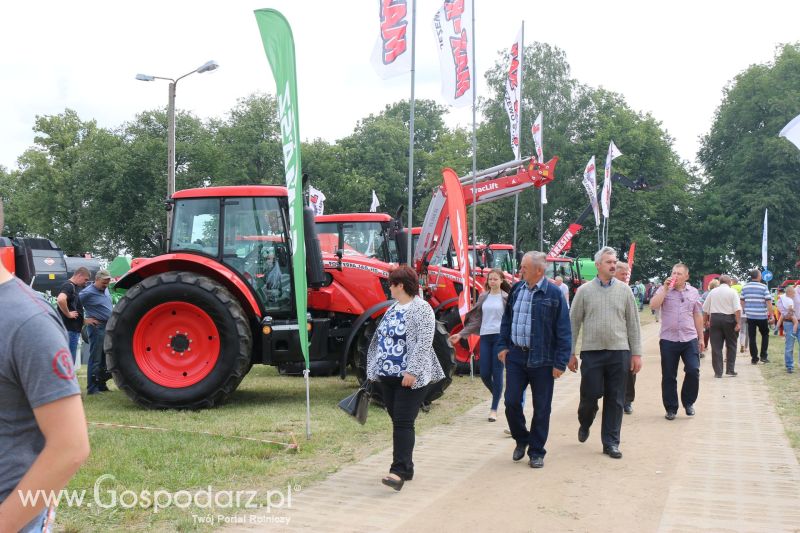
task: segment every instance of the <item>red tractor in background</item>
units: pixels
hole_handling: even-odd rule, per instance
[[[294,295],[295,285],[292,273],[287,191],[284,187],[262,186],[234,186],[177,191],[172,197],[173,219],[169,253],[149,259],[134,259],[130,271],[117,282],[116,288],[128,290],[115,307],[106,329],[105,349],[108,365],[118,387],[137,403],[150,408],[193,409],[211,407],[227,399],[255,363],[288,368],[302,364]],[[323,254],[316,233],[313,212],[307,208],[304,214],[307,267],[311,367],[321,372],[343,370],[348,363],[354,363],[363,380],[364,348],[388,302],[384,288],[375,273],[383,267],[376,257],[357,256],[358,243],[344,243],[332,254]],[[439,328],[433,345],[443,366],[452,368],[452,349],[447,343],[447,331]],[[441,396],[451,380],[445,379],[430,391],[425,401],[430,402]]]

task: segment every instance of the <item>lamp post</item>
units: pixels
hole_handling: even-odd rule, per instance
[[[178,81],[194,73],[202,73],[212,71],[219,67],[218,63],[212,60],[205,63],[196,69],[181,76],[175,79],[164,77],[141,74],[136,74],[136,79],[140,81],[153,81],[157,79],[169,81],[168,106],[167,114],[168,116],[168,166],[167,189],[167,199],[170,200],[175,191],[175,106],[176,86]],[[170,208],[167,213],[167,237],[166,248],[169,249],[169,244],[171,237],[171,221],[172,211]]]

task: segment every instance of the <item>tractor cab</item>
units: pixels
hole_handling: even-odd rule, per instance
[[[386,263],[406,263],[405,234],[399,221],[385,213],[353,213],[355,214],[321,215],[316,217],[316,226],[322,252],[344,258],[363,258],[372,259]]]
[[[198,254],[223,263],[241,277],[251,288],[261,308],[268,314],[290,316],[293,311],[294,303],[287,216],[288,210],[286,196],[271,196],[203,197],[195,190],[175,193],[172,234],[169,252]],[[211,188],[199,190],[213,192]]]

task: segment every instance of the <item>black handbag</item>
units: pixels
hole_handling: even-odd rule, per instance
[[[371,382],[366,380],[359,389],[339,402],[338,406],[349,415],[353,417],[363,426],[366,422],[368,414],[368,410],[371,394]]]

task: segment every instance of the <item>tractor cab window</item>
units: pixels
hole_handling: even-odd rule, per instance
[[[173,227],[170,251],[175,252],[191,251],[200,252],[216,258],[219,254],[219,236],[220,202],[219,198],[197,198],[193,199],[178,200],[175,205]]]
[[[565,282],[569,282],[572,278],[572,272],[571,263],[567,262],[554,262],[548,261],[545,276],[552,279],[560,275]]]
[[[252,287],[267,312],[288,312],[292,310],[292,289],[290,269],[290,251],[288,246],[286,226],[278,199],[265,197],[257,198],[242,198],[226,198],[224,216],[223,262],[239,273]]]
[[[342,250],[344,258],[351,257],[364,257],[375,258],[384,262],[399,262],[399,257],[395,241],[386,238],[387,229],[381,222],[318,222],[316,226],[322,252],[334,255],[339,247],[341,235],[343,245]]]
[[[500,250],[492,250],[492,268],[498,268],[509,273],[513,272],[513,260],[511,250],[502,249]]]

